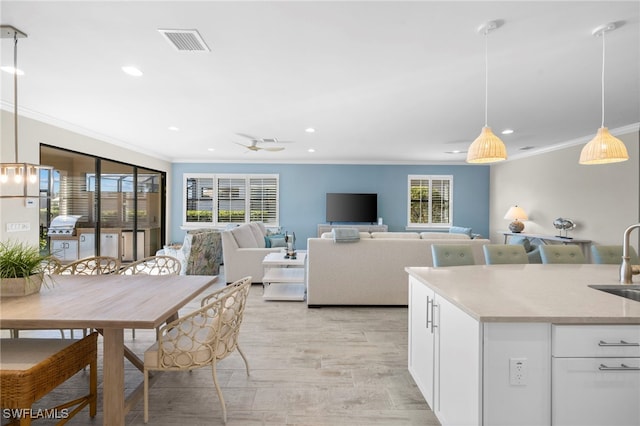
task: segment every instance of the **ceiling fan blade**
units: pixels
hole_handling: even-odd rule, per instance
[[[246,148],[250,148],[250,146],[236,142],[233,142],[233,143]]]
[[[244,137],[249,139],[253,141],[257,141],[257,142],[261,141],[261,139],[247,134],[241,133],[236,133],[236,135]]]
[[[264,148],[259,148],[264,150],[273,152],[280,151],[284,150],[286,148],[282,147],[268,147]]]

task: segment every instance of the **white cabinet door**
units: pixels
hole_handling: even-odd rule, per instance
[[[60,260],[64,262],[68,262],[73,261],[78,259],[78,240],[51,240],[51,253]]]
[[[435,406],[434,411],[443,425],[480,425],[481,414],[480,407],[481,402],[480,347],[481,334],[479,322],[440,296],[436,295],[434,311],[434,319],[436,328],[435,351]]]
[[[552,398],[552,425],[557,426],[571,425],[580,426],[603,426],[635,426],[640,425],[640,358],[553,358]]]
[[[100,238],[100,252],[101,256],[108,256],[118,258],[119,254],[119,233],[101,233]]]
[[[79,236],[79,252],[78,256],[80,259],[96,255],[95,254],[95,233],[81,233]]]
[[[409,353],[408,366],[411,374],[429,406],[433,409],[433,402],[434,384],[433,380],[434,366],[434,345],[433,310],[434,292],[414,278],[410,278],[409,283]]]

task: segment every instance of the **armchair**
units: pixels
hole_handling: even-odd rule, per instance
[[[155,255],[164,255],[174,257],[180,261],[180,275],[217,275],[219,272],[220,261],[222,257],[222,248],[220,231],[212,229],[202,229],[196,230],[188,231],[181,246],[177,247],[167,247],[158,251]]]

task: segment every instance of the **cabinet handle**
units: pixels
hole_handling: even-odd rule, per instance
[[[432,323],[433,319],[433,315],[431,320],[430,322],[429,317],[430,305],[433,306],[433,299],[431,299],[427,294],[426,299],[426,325],[425,325],[428,330],[430,327],[430,323]]]
[[[431,331],[432,335],[434,332],[434,328],[436,328],[439,326],[435,324],[435,309],[440,307],[439,306],[438,304],[432,303],[432,312]]]
[[[598,344],[599,346],[604,347],[612,347],[610,346],[617,347],[621,347],[619,346],[626,347],[636,347],[640,346],[640,343],[637,343],[627,342],[623,340],[619,340],[621,341],[617,343],[611,343],[600,340]]]
[[[631,367],[625,364],[621,363],[619,367],[611,367],[607,366],[604,364],[600,364],[599,369],[599,370],[604,371],[640,371],[640,367]]]

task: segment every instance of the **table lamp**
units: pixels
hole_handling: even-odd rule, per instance
[[[520,206],[515,205],[515,206],[510,207],[506,214],[505,213],[504,219],[513,220],[509,226],[510,231],[514,233],[518,233],[522,232],[524,228],[524,224],[519,220],[527,220],[528,217],[524,210]]]

